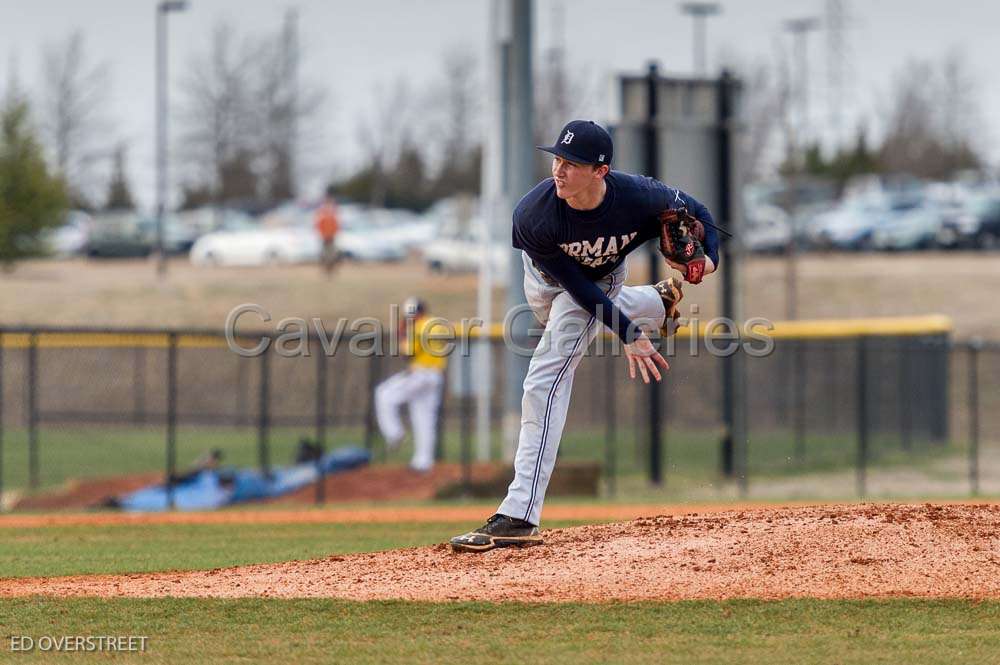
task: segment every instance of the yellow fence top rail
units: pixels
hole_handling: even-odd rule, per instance
[[[775,338],[812,339],[851,338],[861,336],[911,336],[945,334],[953,331],[953,323],[949,317],[942,315],[926,315],[924,316],[845,319],[824,319],[771,322],[774,328],[769,330],[765,323],[752,325],[753,330],[760,335],[768,335]],[[490,338],[501,338],[503,334],[502,324],[492,324],[490,331]],[[692,327],[684,327],[677,330],[676,337],[684,339],[690,338],[693,333]],[[698,320],[698,334],[704,338],[708,324],[714,319]],[[711,331],[715,334],[721,334],[726,331],[716,328]],[[471,337],[480,337],[479,330],[473,330]]]
[[[773,329],[768,330],[766,324],[752,325],[755,335],[789,339],[820,339],[851,338],[861,336],[909,336],[947,334],[953,331],[952,320],[942,315],[927,316],[785,321],[773,322]],[[71,332],[46,331],[37,333],[37,348],[167,348],[169,337],[167,333]],[[178,348],[227,348],[227,343],[224,337],[201,334],[187,334],[178,332],[177,339]],[[2,346],[11,349],[27,348],[30,344],[29,333],[3,333]],[[496,323],[490,326],[489,337],[498,340],[503,338],[502,324]],[[687,340],[693,335],[692,327],[678,329],[676,337]],[[704,337],[711,319],[698,321],[698,335]],[[472,339],[484,336],[481,328],[472,328],[469,335]],[[712,334],[723,334],[727,330],[715,328]],[[456,327],[456,334],[462,335],[461,325]],[[242,338],[240,344],[245,344],[248,338]]]
[[[926,316],[815,320],[782,321],[774,322],[774,329],[768,332],[772,337],[801,339],[820,338],[825,339],[864,336],[907,336],[945,334],[953,331],[953,324],[949,317],[942,315],[928,315]]]

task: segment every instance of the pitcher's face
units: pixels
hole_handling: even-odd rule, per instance
[[[602,175],[602,169],[596,169],[591,165],[577,163],[555,156],[552,162],[552,174],[556,187],[556,195],[563,200],[576,197],[590,188],[598,185]]]

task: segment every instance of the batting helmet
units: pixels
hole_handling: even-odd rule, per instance
[[[414,296],[411,296],[405,300],[402,306],[403,315],[406,317],[411,318],[426,311],[426,305],[422,300]]]

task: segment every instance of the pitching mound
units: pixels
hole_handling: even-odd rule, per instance
[[[902,596],[1000,598],[1000,507],[988,505],[869,505],[739,510],[703,515],[649,517],[622,523],[544,531],[546,545],[536,548],[495,550],[484,554],[457,554],[444,545],[420,548],[195,572],[0,580],[0,596],[40,594],[58,596],[334,597],[356,599],[579,601],[813,597],[838,598]]]

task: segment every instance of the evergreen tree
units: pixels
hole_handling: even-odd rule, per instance
[[[105,208],[113,210],[120,209],[134,209],[135,205],[125,173],[125,150],[124,146],[119,146],[115,152],[114,161],[114,169]]]
[[[28,104],[14,95],[9,95],[0,111],[0,264],[9,270],[17,260],[42,254],[43,247],[40,237],[42,230],[61,224],[67,205],[66,188],[61,180],[50,174],[46,165],[41,148],[29,122]]]

